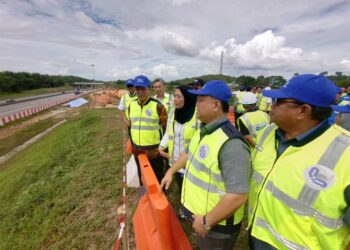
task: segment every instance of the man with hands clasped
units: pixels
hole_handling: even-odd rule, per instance
[[[231,124],[227,118],[228,104],[231,95],[231,91],[224,81],[213,80],[206,83],[202,89],[188,91],[198,96],[197,103],[197,112],[198,118],[202,123],[200,129],[196,131],[187,149],[174,164],[170,167],[161,183],[161,188],[165,187],[167,189],[172,181],[172,176],[180,169],[185,167],[181,196],[181,201],[184,215],[193,222],[192,226],[197,236],[197,244],[200,249],[232,249],[239,233],[244,212],[244,204],[246,200],[249,187],[250,167],[250,153],[248,144],[242,136]]]

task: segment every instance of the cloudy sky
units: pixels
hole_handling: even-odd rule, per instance
[[[304,73],[333,72],[341,71],[345,74],[350,74],[350,1],[346,0],[211,0],[97,0],[93,1],[81,0],[0,0],[0,70],[36,72],[49,74],[75,75],[92,79],[94,74],[96,79],[105,80],[127,79],[143,73],[151,78],[160,77],[169,80],[202,75],[219,73],[221,51],[224,56],[222,73],[234,76],[244,75],[282,75],[289,79],[294,72]]]

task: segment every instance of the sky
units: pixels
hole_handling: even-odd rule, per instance
[[[330,75],[339,70],[345,75],[350,75],[350,1],[346,0],[248,0],[97,0],[93,1],[81,0],[0,0],[0,71],[23,71],[54,75],[72,75],[105,81],[132,78],[142,73],[152,79],[160,77],[167,81],[209,74],[219,74],[221,56],[223,52],[223,61],[222,74],[236,76],[244,75],[259,76],[281,75],[288,79],[295,73],[316,73],[327,71]]]

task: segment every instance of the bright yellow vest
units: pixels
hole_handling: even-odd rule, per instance
[[[194,214],[198,214],[205,215],[216,206],[226,191],[221,172],[218,163],[218,155],[220,149],[229,138],[220,127],[211,134],[204,136],[200,141],[200,130],[197,130],[190,143],[188,156],[181,195],[181,202],[185,208],[186,208]],[[244,211],[244,206],[242,206],[234,213],[234,225],[240,223],[243,217]],[[218,223],[220,225],[226,225],[226,219]]]
[[[199,127],[199,121],[197,117],[197,112],[195,111],[191,120],[185,123],[184,136],[184,148],[185,150],[188,146],[194,134]],[[168,131],[168,152],[170,156],[169,163],[171,166],[174,162],[173,160],[174,140],[174,111],[176,110],[173,110],[170,115],[169,117],[169,121],[167,126],[171,126],[171,127]]]
[[[291,146],[286,149],[278,159],[276,159],[275,134],[276,126],[272,124],[262,132],[258,134],[258,143],[252,157],[253,163],[253,171],[250,185],[248,217],[252,236],[264,241],[278,249],[344,249],[350,240],[350,228],[342,223],[342,214],[347,206],[343,197],[345,188],[350,184],[349,164],[350,152],[350,133],[336,125],[331,127],[316,139],[299,148]]]
[[[238,102],[238,104],[236,108],[236,111],[239,113],[244,113],[246,112],[244,108],[242,102],[241,104],[241,100],[243,96],[246,92],[245,91],[243,92],[240,91],[236,93],[236,97]]]
[[[166,93],[165,93],[163,98],[161,102],[164,106],[166,110],[167,114],[168,114],[173,110],[174,106],[173,95]],[[155,98],[156,100],[156,95],[152,98]]]
[[[137,96],[135,94],[131,96],[130,95],[129,93],[125,93],[122,97],[120,101],[122,102],[124,107],[125,107],[125,111],[127,111],[131,102],[132,101],[137,99]],[[126,119],[129,119],[128,114],[128,112],[124,112],[125,114]]]
[[[272,103],[269,104],[269,108],[268,105],[267,100],[270,98],[263,96],[262,96],[260,100],[259,110],[260,109],[262,111],[270,111],[272,106]]]
[[[154,148],[155,146],[159,145],[162,134],[161,130],[160,121],[157,109],[158,102],[152,98],[147,102],[147,104],[143,106],[139,105],[138,100],[135,100],[130,103],[129,109],[129,113],[131,125],[130,132],[132,142],[136,145],[142,147],[146,147],[144,148],[150,147]]]
[[[256,138],[257,134],[257,132],[262,130],[264,128],[270,123],[270,119],[268,114],[265,112],[259,110],[251,112],[248,112],[238,118],[238,121],[241,120],[243,123],[248,129],[250,133],[250,135]],[[238,123],[237,121],[237,126],[239,126],[239,121]]]

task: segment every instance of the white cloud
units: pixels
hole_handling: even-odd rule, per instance
[[[317,53],[306,53],[300,48],[294,48],[286,46],[286,38],[281,36],[277,36],[270,30],[257,35],[245,43],[238,44],[234,38],[229,39],[222,45],[218,45],[214,43],[210,46],[201,50],[201,57],[210,59],[211,60],[216,60],[221,57],[221,52],[224,51],[224,59],[226,63],[231,64],[237,67],[248,68],[255,69],[253,68],[266,69],[282,69],[288,67],[293,68],[303,66],[307,68],[313,67],[314,63],[317,62],[318,66],[321,62]]]
[[[340,63],[346,67],[346,68],[350,70],[350,60],[345,60],[345,59],[340,62]]]
[[[171,53],[186,56],[190,56],[190,57],[198,55],[199,51],[198,46],[195,42],[191,41],[191,40],[177,34],[170,32],[169,32],[162,37],[162,44],[165,50]]]
[[[176,67],[176,66],[167,65],[163,64],[161,64],[154,66],[152,69],[152,75],[157,77],[161,77],[165,75],[172,77],[178,77],[180,76],[178,71]]]

